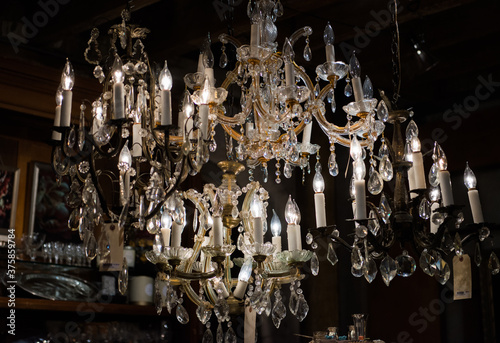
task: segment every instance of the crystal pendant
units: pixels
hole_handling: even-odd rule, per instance
[[[367,185],[368,190],[371,194],[376,195],[380,194],[383,188],[383,180],[381,176],[375,169],[371,169],[370,172],[370,176]]]
[[[203,335],[202,339],[202,343],[213,343],[214,339],[213,340],[213,335],[210,329],[210,323],[207,323],[206,330]]]
[[[118,289],[121,295],[125,295],[127,291],[128,287],[128,266],[126,258],[124,258],[122,263],[122,267],[119,273],[118,280]]]
[[[267,294],[265,313],[267,317],[269,317],[271,313],[272,309],[272,303],[270,298],[270,294]]]
[[[360,269],[363,267],[364,261],[360,248],[356,246],[357,247],[354,247],[351,253],[351,263],[352,267],[356,269]]]
[[[333,244],[334,243],[329,243],[327,253],[327,259],[332,265],[333,266],[338,262],[338,258],[334,249]]]
[[[189,315],[187,311],[183,306],[183,305],[179,303],[177,306],[176,311],[176,317],[180,324],[187,324],[189,321]]]
[[[317,255],[316,252],[314,252],[310,261],[310,266],[312,275],[317,276],[319,272],[319,260]]]
[[[351,274],[355,277],[359,277],[363,276],[363,268],[359,268],[359,269],[352,266],[351,269]]]
[[[397,273],[397,269],[398,267],[396,262],[393,258],[388,255],[381,261],[380,265],[380,269],[381,275],[385,284],[389,287],[390,282],[393,280]]]
[[[297,305],[296,317],[299,322],[302,322],[308,314],[309,308],[308,304],[303,294],[300,294],[299,297]]]
[[[400,255],[396,258],[397,266],[398,266],[397,271],[397,275],[404,277],[408,277],[412,275],[416,268],[416,264],[414,258],[411,256],[407,254],[409,253],[405,250],[402,255]]]
[[[367,76],[363,84],[363,94],[365,99],[369,99],[373,98],[373,86],[371,81],[369,77]]]
[[[276,328],[279,328],[282,319],[284,319],[286,315],[286,307],[283,303],[281,293],[278,289],[275,293],[275,302],[271,312],[272,321]]]
[[[92,231],[87,231],[85,235],[84,246],[85,250],[85,254],[88,260],[92,260],[96,257],[97,251],[97,242],[94,235]]]
[[[289,303],[289,308],[290,312],[294,315],[296,315],[297,311],[298,297],[297,293],[294,291],[292,291],[290,296]]]
[[[429,182],[433,187],[437,187],[439,183],[438,176],[439,169],[436,163],[433,163],[429,172],[428,178]]]
[[[366,237],[368,233],[368,230],[366,226],[364,225],[359,225],[355,227],[355,234],[357,237],[361,239]]]
[[[474,255],[474,260],[477,267],[480,267],[480,265],[482,261],[481,250],[479,242],[476,242],[475,250]]]
[[[406,130],[405,135],[406,133],[406,141],[409,142],[411,141],[413,137],[417,137],[419,133],[418,127],[412,118],[408,124]]]
[[[157,315],[160,315],[162,311],[163,305],[163,301],[160,289],[159,287],[155,287],[154,300],[154,304],[156,311]],[[156,284],[158,284],[156,281],[158,280],[158,276],[155,281]]]
[[[167,287],[166,297],[165,302],[165,304],[169,313],[171,313],[172,309],[176,306],[178,302],[178,298],[176,293],[172,286],[169,284]]]
[[[336,105],[337,107],[336,101],[334,96],[333,96],[330,104],[331,106],[332,113],[335,113],[336,111]]]
[[[219,64],[220,68],[224,69],[227,65],[228,63],[228,59],[227,54],[223,51],[220,57]]]
[[[484,226],[479,230],[479,239],[481,242],[485,240],[490,235],[490,231],[488,227]]]
[[[333,91],[332,89],[329,93],[328,91],[327,97],[326,99],[328,103],[331,103],[334,95],[333,92]]]
[[[380,162],[379,167],[379,172],[383,180],[388,182],[392,180],[393,176],[393,169],[392,164],[387,155],[385,155]]]
[[[283,172],[285,177],[287,178],[291,178],[292,176],[292,172],[293,168],[290,163],[286,162],[284,168]]]
[[[128,215],[129,203],[128,199],[122,209],[118,222],[118,225],[120,229],[124,229],[125,227]]]
[[[378,155],[381,160],[384,156],[389,156],[389,149],[386,143],[384,142],[383,142],[379,149]]]
[[[306,44],[306,45],[303,52],[303,56],[306,61],[310,61],[312,57],[312,52],[310,47],[309,44]]]
[[[441,258],[439,258],[436,263],[436,272],[435,277],[438,282],[442,285],[443,285],[449,280],[451,273],[451,271],[449,265]]]
[[[426,198],[422,198],[421,203],[420,201],[419,207],[418,209],[420,218],[427,220],[430,218],[431,211],[431,207],[430,203]]]
[[[211,316],[212,312],[206,305],[206,303],[203,299],[198,306],[196,310],[196,313],[197,317],[202,324],[206,324],[210,318]]]
[[[424,249],[422,252],[419,260],[419,264],[422,270],[428,275],[432,277],[435,273],[435,269],[434,264],[435,264],[435,260],[432,255],[428,253],[427,249]]]
[[[344,90],[344,94],[347,98],[348,97],[352,96],[352,92],[353,92],[351,84],[348,82],[345,87]]]
[[[219,321],[218,327],[216,333],[216,342],[219,343],[224,343],[224,333],[222,327],[221,321]]]
[[[306,236],[306,243],[309,245],[311,245],[313,241],[313,236],[309,231],[308,234]]]
[[[66,143],[66,147],[70,149],[73,149],[74,146],[76,141],[76,134],[74,129],[73,126],[69,132]]]
[[[330,175],[334,176],[334,177],[338,175],[339,171],[339,167],[336,161],[336,157],[335,153],[332,152],[329,157],[328,163],[329,171]]]
[[[384,100],[381,100],[378,105],[377,110],[377,116],[380,121],[385,122],[388,120],[389,112],[386,104]]]
[[[376,236],[379,234],[380,230],[380,224],[378,219],[374,210],[371,210],[369,214],[369,219],[371,220],[368,220],[367,227],[371,233],[375,236]]]
[[[220,297],[219,297],[217,301],[215,302],[214,307],[214,311],[219,321],[224,321],[229,315],[229,306],[226,300]]]
[[[370,283],[374,280],[378,272],[377,267],[375,262],[372,258],[368,258],[363,265],[363,274],[366,280]]]
[[[380,201],[379,208],[379,213],[383,221],[387,224],[392,213],[392,210],[386,197],[385,198],[385,194],[382,194]]]
[[[488,266],[493,276],[499,273],[500,271],[500,262],[495,252],[492,252],[489,259]]]
[[[316,83],[315,87],[314,88],[314,93],[315,97],[318,97],[320,92],[320,88],[319,83]]]
[[[462,243],[461,238],[458,232],[457,232],[454,239],[453,243],[453,247],[455,251],[456,254],[460,256],[463,255]]]
[[[225,339],[224,343],[235,343],[237,342],[237,338],[233,328],[232,327],[232,323],[230,322],[228,322],[228,328],[225,335]]]

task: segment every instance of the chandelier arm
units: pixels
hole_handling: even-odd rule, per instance
[[[168,127],[164,128],[165,146],[165,152],[167,156],[168,161],[175,164],[179,162],[182,159],[183,155],[180,151],[177,151],[178,155],[176,156],[173,155],[171,150],[170,141],[170,136],[169,132],[171,128]],[[174,148],[173,146],[172,149]]]
[[[350,251],[354,250],[353,249],[353,246],[349,245],[346,241],[338,236],[333,236],[335,235],[331,234],[328,237],[334,242],[340,244],[346,248]]]
[[[306,37],[312,35],[313,31],[311,27],[307,26],[303,27],[304,28],[299,29],[292,34],[289,39],[292,46],[302,37]]]
[[[230,43],[231,44],[236,48],[239,48],[242,44],[239,40],[229,34],[223,33],[218,36],[219,41],[224,44]]]
[[[100,202],[101,207],[104,213],[111,219],[115,215],[116,217],[116,214],[114,213],[108,208],[107,203],[104,197],[102,188],[101,187],[96,174],[95,163],[95,157],[96,151],[94,151],[94,152],[89,159],[90,166],[89,171],[91,178],[92,181],[94,185]]]

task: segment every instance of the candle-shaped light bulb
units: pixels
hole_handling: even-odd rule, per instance
[[[366,167],[364,162],[362,159],[358,159],[353,162],[353,173],[355,181],[363,180],[365,178],[366,172]]]
[[[209,78],[205,78],[205,80],[202,89],[201,96],[202,104],[207,104],[209,103],[210,95],[210,83]]]
[[[362,158],[362,148],[360,143],[356,136],[355,135],[351,141],[350,148],[350,155],[351,157],[354,161]]]
[[[251,213],[254,218],[261,218],[262,216],[262,212],[263,206],[262,202],[257,194],[254,194],[250,205],[250,209]]]
[[[464,183],[468,190],[475,189],[477,185],[477,180],[474,173],[473,172],[470,168],[467,161],[466,166],[464,173]]]
[[[414,152],[420,152],[421,150],[421,143],[417,136],[413,136],[410,143],[411,145],[411,150]]]
[[[190,94],[188,90],[187,89],[184,93],[183,101],[182,103],[183,111],[188,118],[192,116],[194,112],[194,104],[191,98]]]
[[[74,70],[69,60],[67,60],[62,72],[61,79],[61,83],[62,89],[68,91],[73,89],[75,78]]]
[[[252,271],[253,258],[247,258],[243,264],[241,268],[238,276],[238,280],[244,282],[248,282],[248,281],[250,278]]]
[[[447,159],[445,154],[443,150],[440,145],[436,142],[435,141],[434,151],[435,152],[433,152],[436,158],[437,165],[440,171],[441,170],[447,170]]]
[[[354,52],[353,53],[350,60],[349,67],[349,71],[351,75],[352,78],[359,78],[361,75],[361,71],[360,64]]]
[[[161,219],[161,227],[170,229],[172,225],[172,217],[168,212],[166,209],[162,214]]]
[[[290,40],[287,38],[286,37],[283,49],[283,57],[286,62],[292,62],[294,59],[295,55]]]
[[[274,209],[273,210],[273,214],[270,225],[271,227],[271,232],[273,237],[277,237],[281,235],[281,222],[279,218]]]
[[[298,224],[297,219],[298,219],[296,210],[294,202],[291,197],[291,195],[289,195],[289,197],[285,207],[285,219],[288,224],[292,224],[294,225]]]
[[[330,23],[331,22],[328,22],[324,30],[323,37],[325,45],[333,45],[334,43],[334,34],[333,29]]]
[[[124,172],[128,170],[132,164],[132,157],[129,149],[127,145],[128,145],[128,140],[123,147],[121,151],[119,156],[118,167],[120,171]]]
[[[297,225],[300,224],[301,219],[301,215],[300,210],[295,200],[293,200],[294,208],[294,212],[295,218],[296,218],[294,223]]]
[[[121,59],[117,54],[115,57],[111,72],[112,74],[112,78],[114,83],[119,83],[124,81],[125,76],[123,70],[123,64]]]
[[[317,171],[316,172],[313,179],[313,189],[315,193],[320,193],[324,192],[325,185],[323,176],[322,176],[321,172]]]
[[[172,77],[171,73],[168,68],[167,63],[165,59],[164,67],[160,73],[159,78],[160,90],[171,90],[173,81],[172,82]]]
[[[61,106],[63,101],[63,91],[62,84],[60,84],[56,92],[56,94],[55,101],[57,106]]]
[[[435,202],[439,201],[441,197],[441,193],[439,187],[434,187],[429,190],[429,200],[433,202]]]

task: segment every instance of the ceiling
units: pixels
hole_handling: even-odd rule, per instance
[[[491,0],[405,0],[400,2],[398,14],[401,42],[402,79],[400,108],[414,107],[417,123],[442,122],[445,130],[454,130],[453,125],[458,123],[460,112],[453,106],[465,104],[468,96],[474,95],[483,80],[500,80],[500,23],[500,2]],[[76,84],[85,82],[99,94],[99,85],[92,78],[92,67],[85,62],[83,55],[92,28],[98,26],[105,46],[104,35],[109,26],[119,23],[121,10],[126,7],[128,1],[66,0],[3,0],[0,5],[1,39],[0,55],[4,64],[25,65],[29,73],[47,69],[53,74],[53,84],[47,83],[44,91],[53,95],[60,75],[54,70],[61,70],[67,56],[73,64],[77,74]],[[312,26],[313,34],[310,38],[313,60],[307,63],[302,57],[303,39],[295,45],[297,63],[304,66],[311,76],[314,72],[315,66],[325,61],[322,34],[326,23],[330,21],[335,31],[337,59],[348,62],[353,48],[357,51],[363,74],[369,75],[375,87],[392,93],[391,31],[388,5],[393,2],[385,0],[323,0],[319,1],[281,0],[285,14],[277,20],[279,44],[296,30],[306,25]],[[250,26],[246,13],[247,2],[242,0],[185,1],[138,0],[130,2],[133,23],[149,28],[151,32],[144,43],[151,59],[160,63],[167,58],[174,78],[174,103],[178,101],[184,88],[182,77],[186,73],[195,71],[200,47],[207,32],[211,33],[216,60],[220,54],[220,44],[217,37],[230,29],[241,42],[248,43]],[[480,101],[480,111],[499,107],[500,93],[494,83],[487,99]],[[433,67],[426,71],[413,47],[414,42],[420,42],[422,51],[432,60]],[[224,71],[218,70],[216,76],[220,83],[224,76]]]

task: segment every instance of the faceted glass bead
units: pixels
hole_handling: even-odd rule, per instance
[[[350,83],[347,83],[344,89],[344,95],[347,97],[353,96],[352,95],[353,92],[352,87]]]
[[[397,271],[397,275],[404,277],[408,277],[412,275],[416,268],[416,264],[414,258],[409,255],[407,251],[404,251],[402,255],[399,255],[396,259],[396,260],[398,267]]]
[[[419,264],[421,268],[427,275],[431,276],[431,277],[435,275],[436,271],[436,267],[435,266],[436,260],[433,255],[429,253],[427,249],[424,249],[422,252],[419,260]]]
[[[327,259],[333,266],[338,262],[338,258],[334,249],[333,244],[334,243],[329,243],[327,253]]]

